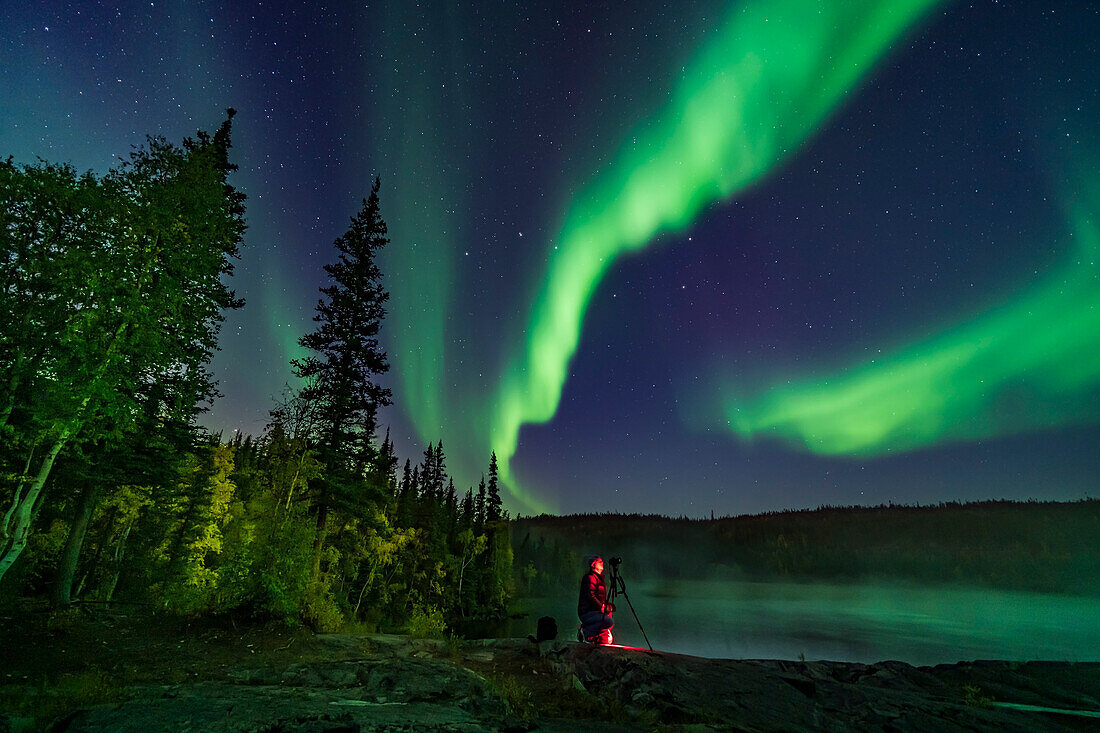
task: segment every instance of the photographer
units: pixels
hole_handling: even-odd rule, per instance
[[[588,572],[581,578],[578,605],[578,615],[581,621],[577,640],[600,644],[610,644],[612,640],[611,628],[614,624],[612,617],[613,608],[607,601],[607,588],[602,576],[604,568],[603,559],[598,556],[588,557]]]

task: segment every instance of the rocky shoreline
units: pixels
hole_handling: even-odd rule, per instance
[[[764,660],[718,660],[632,649],[516,639],[450,642],[383,635],[319,635],[309,642],[317,645],[307,661],[271,663],[256,655],[254,665],[233,665],[222,677],[164,685],[136,684],[119,691],[118,701],[69,711],[50,722],[50,731],[252,731],[434,731],[811,730],[982,730],[1023,731],[1096,730],[1100,718],[1100,663],[973,662],[917,668],[897,661],[874,664]],[[32,720],[0,716],[0,730],[29,730],[37,727]]]

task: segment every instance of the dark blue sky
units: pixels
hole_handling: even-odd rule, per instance
[[[516,490],[555,510],[722,514],[835,504],[998,498],[1079,498],[1096,490],[1100,466],[1100,347],[1078,333],[1074,388],[1047,388],[1064,357],[1036,358],[1003,380],[990,405],[947,393],[933,437],[906,437],[907,424],[875,447],[815,452],[812,441],[830,426],[815,421],[808,430],[767,416],[801,384],[843,386],[843,376],[911,352],[932,360],[938,346],[970,338],[983,349],[982,325],[1021,308],[1076,262],[1088,297],[1100,292],[1095,265],[1079,249],[1097,223],[1073,212],[1095,210],[1100,15],[1092,2],[946,2],[899,37],[825,119],[755,185],[705,205],[686,225],[612,264],[594,288],[556,413],[546,424],[522,424],[509,466]],[[174,139],[217,126],[233,106],[235,183],[247,196],[249,230],[234,284],[248,305],[227,319],[214,367],[224,393],[205,420],[212,428],[259,433],[310,320],[333,239],[343,232],[377,174],[392,241],[384,266],[394,298],[386,332],[396,404],[382,415],[403,457],[418,458],[427,440],[443,439],[458,486],[475,485],[500,437],[494,417],[532,330],[531,315],[564,224],[589,183],[614,166],[634,130],[661,116],[680,80],[730,17],[754,2],[532,4],[296,3],[134,2],[8,2],[0,15],[0,154],[30,163],[36,156],[102,172],[150,133]],[[715,415],[733,403],[751,406],[754,424],[739,433]],[[981,367],[1000,374],[995,351]],[[772,43],[802,43],[795,32]]]

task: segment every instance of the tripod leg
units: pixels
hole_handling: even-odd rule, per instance
[[[613,575],[613,595],[621,594],[626,600],[634,618],[648,646],[650,651],[654,650],[648,638],[633,606],[629,596],[626,590],[625,581],[616,571]]]
[[[630,599],[624,588],[623,587],[622,594],[626,599],[633,616],[634,617],[650,651],[654,651],[651,643],[650,642],[638,617]]]

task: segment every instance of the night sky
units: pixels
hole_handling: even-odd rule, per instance
[[[382,414],[403,461],[441,438],[459,490],[477,482],[493,449],[500,456],[513,512],[635,511],[708,516],[836,504],[914,503],[995,498],[1077,499],[1096,494],[1100,472],[1100,113],[1100,10],[1094,2],[818,1],[489,3],[38,2],[7,1],[0,10],[0,155],[61,161],[102,173],[150,133],[173,139],[216,128],[234,106],[234,184],[247,195],[248,233],[233,285],[248,304],[227,318],[214,368],[224,395],[202,420],[212,429],[259,434],[311,321],[326,262],[376,175],[391,241],[382,264],[392,298],[384,332],[395,404]]]

